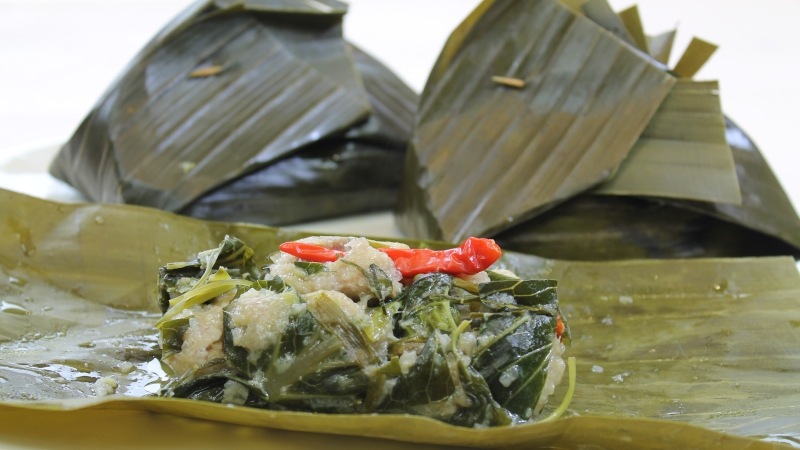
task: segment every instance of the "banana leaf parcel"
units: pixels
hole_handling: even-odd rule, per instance
[[[399,226],[408,235],[456,242],[470,235],[493,236],[507,248],[554,258],[587,260],[658,257],[800,255],[800,220],[777,180],[751,140],[722,114],[717,83],[690,79],[716,47],[695,39],[673,70],[666,66],[675,32],[652,37],[645,36],[635,7],[615,15],[605,0],[562,2],[543,0],[521,2],[485,1],[451,34],[425,86],[407,159],[402,194],[396,214]]]
[[[272,224],[286,224],[393,207],[401,177],[399,173],[418,96],[380,62],[347,43],[342,36],[342,20],[347,5],[333,0],[317,2],[268,0],[235,2],[199,1],[180,15],[148,43],[110,87],[51,164],[50,173],[75,187],[90,201],[144,205],[204,218]]]
[[[800,347],[800,276],[793,260],[787,257],[591,262],[565,262],[507,251],[497,264],[527,278],[557,279],[559,304],[570,325],[572,345],[567,354],[577,358],[576,387],[568,411],[559,419],[518,426],[471,429],[410,415],[361,415],[274,411],[153,395],[166,381],[157,360],[160,352],[156,323],[161,315],[154,287],[156,269],[172,261],[182,261],[234,234],[253,245],[253,261],[263,261],[282,242],[303,237],[302,233],[252,225],[200,221],[149,208],[125,205],[61,204],[0,190],[0,316],[0,443],[40,442],[40,447],[58,446],[40,431],[47,428],[66,442],[171,445],[181,448],[227,442],[235,435],[238,444],[274,449],[289,444],[350,448],[445,448],[449,446],[490,448],[707,449],[779,449],[800,441]],[[563,396],[566,385],[553,394]],[[414,247],[427,243],[406,241]]]

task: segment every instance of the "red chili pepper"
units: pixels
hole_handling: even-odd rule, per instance
[[[336,261],[339,257],[344,256],[344,252],[313,244],[295,241],[280,243],[279,250],[304,260],[312,262],[331,262]]]
[[[502,254],[500,247],[491,239],[470,237],[458,247],[440,251],[428,249],[407,249],[385,248],[380,249],[394,261],[395,265],[404,277],[412,277],[419,274],[437,272],[472,275],[480,272],[491,266]]]
[[[556,331],[556,337],[560,340],[561,340],[564,330],[565,327],[563,322],[561,316],[557,316]]]
[[[444,250],[383,248],[378,249],[390,257],[399,271],[406,278],[425,273],[440,272],[452,274],[462,274],[473,275],[486,269],[499,259],[502,253],[500,247],[491,239],[470,237],[460,247]],[[339,251],[313,244],[298,242],[288,242],[280,245],[280,250],[307,261],[318,262],[330,262],[344,256],[344,252]]]

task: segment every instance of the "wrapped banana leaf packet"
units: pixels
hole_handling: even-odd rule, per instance
[[[468,236],[492,236],[506,248],[553,258],[576,260],[729,256],[800,255],[800,220],[785,193],[753,141],[721,111],[719,84],[692,78],[717,47],[695,37],[674,67],[667,66],[675,30],[654,36],[645,36],[636,6],[617,15],[604,0],[574,1],[485,1],[454,31],[441,53],[423,91],[406,164],[406,171],[397,216],[401,229],[408,235],[457,242]]]
[[[394,207],[401,171],[418,95],[381,63],[344,40],[341,27],[346,4],[336,1],[198,1],[177,17],[146,45],[106,92],[50,165],[51,174],[78,189],[90,201],[145,205],[202,218],[281,225]]]

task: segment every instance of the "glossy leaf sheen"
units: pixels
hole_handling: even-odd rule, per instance
[[[50,173],[72,185],[93,201],[140,204],[220,220],[282,224],[392,207],[400,178],[395,168],[401,162],[417,96],[383,65],[343,41],[341,22],[346,6],[333,0],[317,2],[266,0],[242,2],[197,2],[172,21],[135,58],[98,103],[52,163]]]
[[[366,122],[351,127],[344,136],[325,138],[292,155],[215,188],[181,210],[182,214],[205,219],[257,223],[269,225],[283,225],[382,209],[390,209],[395,205],[402,174],[401,170],[416,108],[417,95],[386,67],[359,49],[351,45],[351,51],[365,87],[373,112]]]
[[[800,255],[800,220],[773,173],[755,145],[740,128],[731,121],[726,121],[726,138],[731,149],[743,196],[740,205],[636,196],[582,195],[494,237],[502,247],[549,257],[576,260],[601,260],[627,258],[680,258],[781,255]]]
[[[676,80],[659,66],[582,15],[577,15],[556,1],[538,0],[522,2],[506,1],[485,2],[459,28],[445,46],[422,95],[416,125],[407,160],[403,191],[398,212],[399,223],[406,234],[459,242],[468,236],[493,234],[607,180],[626,156]],[[526,83],[523,89],[512,89],[490,82],[495,75],[524,79]]]

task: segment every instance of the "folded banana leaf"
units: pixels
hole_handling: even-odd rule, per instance
[[[529,278],[556,278],[561,306],[570,323],[572,344],[568,354],[577,358],[577,387],[565,418],[519,426],[471,430],[423,418],[404,415],[354,415],[271,411],[170,398],[157,398],[151,394],[162,385],[164,374],[156,361],[159,346],[155,325],[161,313],[153,290],[156,270],[167,262],[183,260],[233,234],[253,244],[255,261],[261,261],[281,243],[304,234],[253,225],[201,221],[147,208],[123,205],[61,204],[0,190],[0,272],[0,438],[0,442],[48,442],[39,430],[52,427],[58,437],[112,441],[115,435],[129,443],[175,442],[179,449],[237,437],[265,448],[287,444],[287,439],[355,448],[382,445],[392,448],[442,448],[447,445],[488,448],[566,448],[631,449],[635,448],[758,449],[786,448],[776,442],[798,443],[800,435],[800,347],[800,275],[791,257],[593,262],[564,262],[506,251],[499,265]],[[317,439],[299,434],[259,432],[249,426],[323,434]],[[188,424],[181,417],[204,419]],[[397,443],[374,441],[365,438],[390,439]],[[565,386],[554,394],[563,397]]]
[[[672,50],[677,30],[673,29],[674,30],[667,31],[657,35],[648,36],[648,47],[650,48],[651,54],[656,60],[666,65]]]
[[[800,255],[800,220],[776,179],[750,140],[744,140],[723,115],[717,83],[689,80],[716,47],[698,39],[685,51],[679,79],[662,63],[669,59],[674,31],[650,39],[644,34],[636,7],[615,15],[605,0],[571,1],[567,5],[542,0],[527,2],[484,2],[452,33],[422,94],[416,128],[409,149],[400,202],[396,214],[399,226],[408,235],[453,241],[472,235],[493,236],[507,248],[554,258],[589,260],[622,258],[783,255]],[[610,65],[610,70],[598,71],[615,58],[632,58],[629,66]],[[654,78],[640,77],[635,88],[626,84],[637,69]],[[516,83],[490,83],[493,73],[512,78]],[[592,48],[588,55],[576,49]]]
[[[690,79],[697,70],[680,70],[676,67],[670,71],[680,77],[654,115],[623,162],[618,166],[614,175],[598,186],[593,192],[616,195],[649,196],[720,203],[741,204],[741,196],[731,150],[726,142],[725,121],[720,102],[719,87],[717,81],[697,81]],[[597,24],[651,57],[656,63],[665,64],[669,59],[675,31],[652,37],[645,35],[636,5],[616,14],[606,0],[592,0],[580,5],[580,11]],[[689,45],[680,61],[689,61],[684,66],[701,67],[717,48],[712,43],[705,46]],[[692,43],[706,42],[695,38]]]
[[[486,1],[451,35],[425,86],[408,155],[402,195],[398,210],[398,221],[405,234],[459,242],[468,236],[492,234],[607,180],[625,158],[676,80],[655,62],[582,15],[553,0],[520,1]],[[515,88],[491,81],[494,75],[520,80],[523,86]]]
[[[528,221],[496,235],[496,240],[506,248],[553,258],[576,260],[595,260],[629,258],[674,258],[785,255],[800,257],[800,222],[787,196],[754,143],[734,122],[726,120],[726,136],[733,156],[743,195],[740,205],[652,197],[599,195],[591,193],[580,195]]]
[[[626,195],[651,196],[733,204],[741,204],[741,195],[731,149],[726,140],[725,123],[720,104],[718,83],[679,79],[633,147],[612,178],[600,185],[594,192],[615,195]]]
[[[316,1],[259,0],[242,2],[214,1],[197,2],[179,16],[142,49],[119,78],[110,87],[51,164],[50,173],[72,185],[92,201],[139,204],[208,218],[281,224],[391,207],[395,199],[383,186],[399,184],[398,175],[387,168],[395,167],[405,148],[417,95],[379,62],[343,41],[341,21],[347,6],[334,0]],[[282,200],[299,203],[309,201],[309,207],[301,211]],[[362,188],[372,181],[379,187],[377,194]],[[287,199],[287,191],[296,185],[298,189]],[[367,171],[364,166],[381,169]]]
[[[360,125],[350,128],[345,135],[323,139],[306,147],[302,151],[279,160],[259,170],[247,174],[208,192],[181,210],[181,214],[204,219],[258,223],[269,225],[283,225],[312,221],[318,219],[392,208],[396,204],[397,191],[402,179],[402,167],[416,107],[417,95],[394,74],[366,53],[351,45],[356,65],[364,83],[373,111],[368,120]]]

